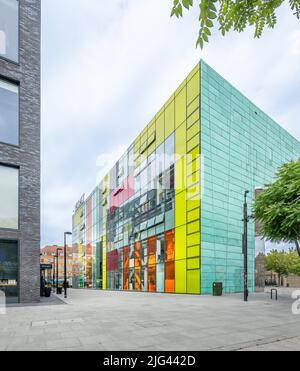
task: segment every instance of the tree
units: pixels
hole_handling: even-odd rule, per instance
[[[289,273],[292,274],[299,276],[300,276],[300,259],[298,255],[298,254],[293,251],[291,252],[290,253],[290,258],[291,262],[289,270]]]
[[[266,186],[265,190],[256,199],[254,207],[254,214],[255,218],[261,225],[261,234],[268,240],[275,242],[286,242],[295,244],[299,256],[300,258],[300,248],[299,244],[300,236],[300,159],[284,165],[280,168],[277,174],[277,179],[273,184]]]
[[[182,17],[184,9],[188,10],[195,5],[196,1],[198,3],[200,12],[199,19],[200,24],[197,45],[203,49],[204,43],[209,41],[212,29],[218,22],[219,30],[223,36],[231,30],[241,32],[250,26],[254,26],[255,30],[254,35],[255,38],[260,38],[265,28],[274,28],[277,22],[276,12],[283,4],[285,0],[196,0],[174,0],[171,16]],[[300,20],[300,0],[289,0],[290,9],[296,17]]]
[[[290,273],[291,261],[288,255],[288,254],[283,251],[281,252],[276,251],[278,250],[272,250],[270,254],[266,256],[266,267],[267,271],[274,272],[278,274],[279,282],[279,286],[280,284],[282,276],[283,277],[288,277],[289,273]]]

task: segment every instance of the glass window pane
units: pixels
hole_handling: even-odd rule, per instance
[[[4,292],[8,303],[12,302],[16,302],[18,298],[18,243],[15,241],[10,241],[0,240],[0,290]]]
[[[157,292],[164,292],[164,279],[165,275],[164,274],[164,263],[160,263],[162,264],[157,264],[156,277],[156,288]]]
[[[18,193],[19,173],[18,169],[0,165],[0,221],[0,228],[13,229],[18,229]]]
[[[174,293],[175,291],[175,263],[174,261],[170,261],[165,263],[165,292],[168,293]]]
[[[19,45],[18,37],[19,33],[18,22],[19,14],[18,16],[19,6],[19,1],[15,0],[0,0],[0,56],[16,62],[18,61],[18,43]]]
[[[10,83],[4,80],[0,79],[0,142],[15,145],[19,145],[19,89],[18,85]]]

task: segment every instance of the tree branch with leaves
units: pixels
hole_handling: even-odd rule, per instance
[[[300,248],[299,244],[300,238],[300,159],[297,161],[293,161],[282,166],[279,170],[277,176],[277,180],[272,184],[268,185],[262,193],[256,199],[254,207],[254,213],[256,220],[261,224],[261,234],[268,240],[275,242],[286,242],[295,244],[296,249],[300,258]]]
[[[212,34],[212,30],[217,24],[219,30],[224,37],[230,31],[243,32],[247,27],[254,26],[254,38],[260,38],[265,28],[274,28],[277,22],[277,17],[276,12],[283,4],[285,0],[173,0],[174,2],[170,16],[180,18],[184,16],[184,10],[188,10],[198,4],[199,8],[199,33],[196,45],[203,49],[205,42],[209,42],[209,38]],[[293,14],[300,20],[300,0],[289,0],[289,5]]]

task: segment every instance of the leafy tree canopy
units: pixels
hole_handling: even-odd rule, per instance
[[[300,259],[297,253],[293,252],[291,254],[291,262],[289,270],[289,273],[292,274],[299,276],[300,276]]]
[[[269,271],[276,272],[279,276],[283,276],[287,277],[289,274],[290,264],[290,260],[285,252],[278,252],[277,250],[273,250],[270,254],[266,256],[266,269]]]
[[[284,276],[286,277],[290,275],[290,274],[294,274],[300,276],[300,259],[297,253],[292,250],[288,252],[273,250],[266,256],[265,261],[267,270],[277,273],[280,277]]]
[[[255,26],[254,37],[260,38],[265,28],[274,28],[277,22],[277,18],[276,13],[277,9],[283,5],[284,0],[173,0],[174,4],[172,9],[171,16],[175,16],[178,18],[183,17],[184,9],[188,10],[197,3],[199,7],[199,34],[196,46],[200,46],[202,50],[205,42],[208,42],[211,35],[211,29],[218,23],[219,30],[223,36],[231,30],[241,32],[250,26]],[[288,0],[291,10],[296,17],[300,20],[300,0]]]
[[[277,180],[272,184],[267,186],[265,190],[256,199],[254,207],[254,212],[255,218],[261,223],[261,233],[265,238],[274,242],[291,242],[296,244],[297,250],[300,257],[300,249],[299,245],[300,235],[300,159],[297,161],[293,161],[282,166],[279,170],[277,176]]]

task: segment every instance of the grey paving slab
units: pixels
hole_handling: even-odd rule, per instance
[[[27,351],[40,350],[69,350],[74,351],[99,350],[172,350],[176,351],[207,350],[300,350],[300,316],[293,315],[291,309],[293,302],[290,291],[280,291],[278,303],[270,300],[269,294],[252,294],[249,303],[244,303],[241,295],[233,295],[216,298],[209,296],[194,296],[115,292],[110,292],[91,290],[69,290],[69,297],[61,303],[62,299],[50,301],[52,305],[12,307],[7,308],[7,315],[0,315],[0,350],[23,350]],[[58,305],[53,305],[57,301]]]

